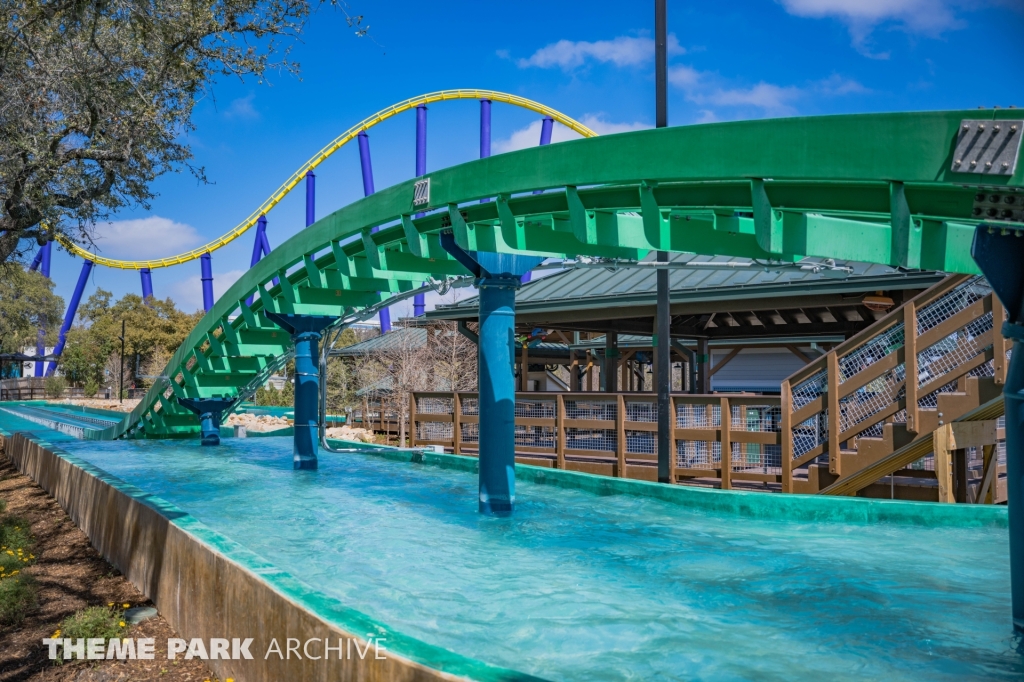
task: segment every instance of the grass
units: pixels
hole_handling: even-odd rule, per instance
[[[69,638],[73,640],[81,639],[102,638],[106,641],[112,639],[119,639],[125,636],[128,626],[124,619],[124,611],[113,604],[106,607],[95,606],[80,610],[60,623],[58,630],[53,634],[53,638]],[[61,649],[58,649],[57,665],[64,663],[61,653]]]
[[[28,528],[28,522],[20,517],[5,514],[6,503],[0,500],[0,624],[15,626],[21,623],[25,617],[37,604],[37,592],[35,582],[32,576],[22,572],[24,568],[34,563],[36,557],[32,553],[33,538]]]

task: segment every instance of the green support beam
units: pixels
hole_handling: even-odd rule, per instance
[[[347,316],[413,290],[434,279],[470,274],[440,246],[440,232],[451,229],[457,244],[465,250],[556,257],[591,256],[640,260],[652,250],[791,261],[812,256],[963,273],[978,272],[969,251],[974,228],[986,216],[976,215],[975,195],[980,189],[1022,198],[1024,163],[1010,175],[956,172],[952,157],[962,119],[1010,119],[1018,115],[1008,109],[818,117],[737,122],[640,131],[544,146],[477,160],[390,187],[332,213],[289,239],[242,276],[202,319],[164,370],[172,383],[158,382],[133,412],[105,435],[116,438],[142,425],[147,436],[176,435],[199,429],[196,420],[175,404],[175,397],[238,396],[253,390],[291,353],[290,337],[264,317],[265,312]],[[429,204],[413,206],[414,181],[429,180]]]

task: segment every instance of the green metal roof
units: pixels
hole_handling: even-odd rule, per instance
[[[736,301],[813,294],[852,294],[883,290],[924,289],[941,280],[944,274],[930,271],[904,271],[883,265],[847,262],[854,274],[841,279],[821,273],[768,266],[725,270],[700,269],[669,270],[672,304],[694,301]],[[536,279],[524,285],[516,294],[516,313],[587,310],[655,304],[656,272],[652,269],[633,268],[613,270],[587,268],[564,271]],[[441,305],[426,314],[429,319],[464,319],[477,317],[478,297],[470,297],[453,304]],[[752,263],[752,259],[721,257],[712,258],[690,254],[672,254],[670,262]],[[825,259],[807,259],[807,263],[823,263]],[[645,260],[654,260],[651,253]]]

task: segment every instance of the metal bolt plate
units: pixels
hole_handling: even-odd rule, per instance
[[[972,217],[987,221],[997,221],[1024,222],[1024,193],[978,188],[975,193],[972,213]]]
[[[981,174],[997,176],[1012,176],[1015,172],[1022,136],[1024,136],[1024,120],[962,120],[959,130],[951,167],[953,172]]]
[[[429,205],[430,201],[430,177],[415,182],[414,187],[414,191],[413,206],[422,206]]]

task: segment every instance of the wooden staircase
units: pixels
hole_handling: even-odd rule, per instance
[[[918,500],[963,501],[976,498],[985,476],[990,475],[987,501],[1005,501],[1005,482],[999,481],[998,444],[1003,435],[995,420],[1000,416],[1009,344],[999,333],[1005,312],[982,277],[950,276],[788,378],[782,385],[782,483],[784,492],[838,494]],[[956,423],[957,447],[942,446],[935,434],[945,434]],[[971,414],[970,426],[958,423]]]

